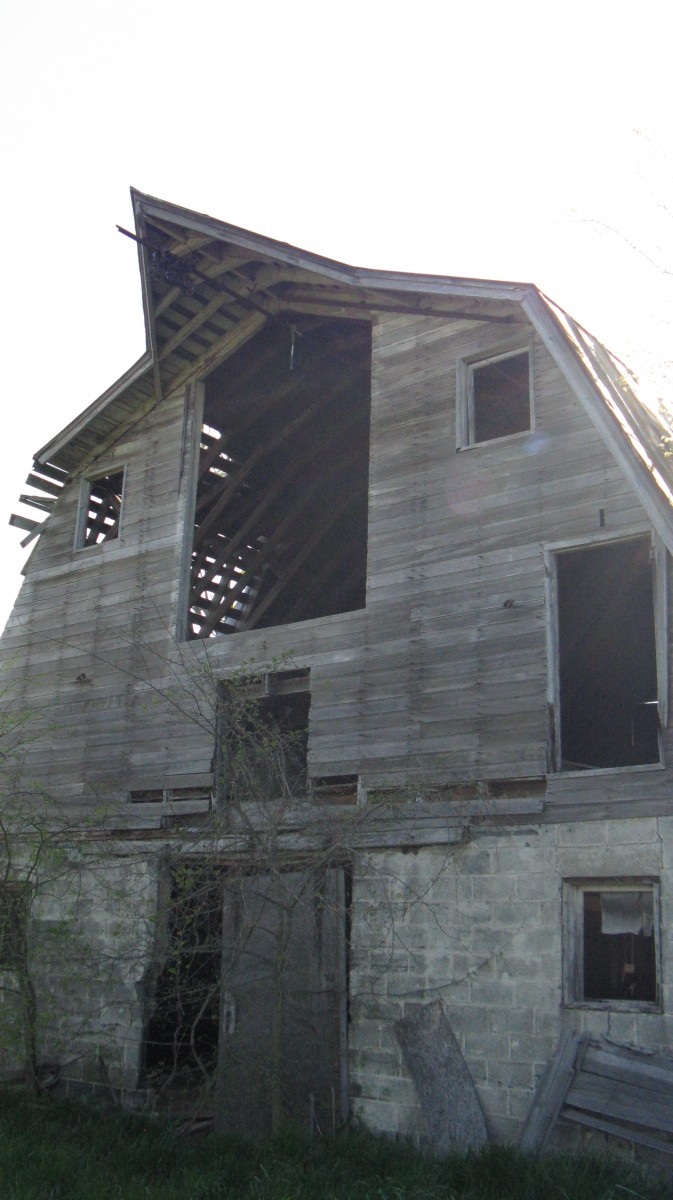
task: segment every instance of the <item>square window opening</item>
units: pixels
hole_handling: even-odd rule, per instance
[[[658,963],[658,885],[647,881],[620,882],[589,881],[566,885],[566,997],[570,1004],[624,1007],[658,1006],[660,999]]]
[[[654,567],[649,536],[563,551],[555,554],[557,618],[556,739],[557,768],[561,770],[598,769],[641,765],[660,762],[658,688],[655,622]]]
[[[467,444],[472,445],[528,431],[532,423],[530,364],[529,350],[519,350],[469,365],[467,372],[467,431]]]
[[[83,502],[78,543],[79,547],[88,547],[117,539],[119,535],[124,485],[124,469],[95,478],[87,482],[86,494]]]

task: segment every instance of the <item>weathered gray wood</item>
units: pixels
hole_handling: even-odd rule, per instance
[[[673,1134],[673,1090],[666,1098],[651,1092],[643,1071],[641,1087],[586,1073],[582,1071],[573,1081],[565,1097],[564,1105],[582,1111],[586,1114],[595,1114],[601,1117],[612,1118]]]
[[[318,880],[313,872],[285,871],[270,877],[235,878],[225,889],[222,970],[222,992],[216,1122],[220,1130],[236,1129],[265,1135],[290,1120],[310,1131],[332,1132],[345,1117],[341,1104],[342,1049],[346,977],[342,947],[345,916],[342,873],[337,867]]]
[[[532,454],[513,441],[455,453],[456,358],[483,351],[485,338],[503,336],[471,321],[381,313],[374,330],[367,610],[270,629],[253,630],[194,650],[194,662],[208,660],[216,677],[246,658],[262,662],[287,652],[312,668],[311,767],[315,774],[359,773],[368,787],[419,780],[429,783],[543,775],[547,768],[546,658],[542,544],[591,535],[601,507],[612,532],[642,527],[644,510],[539,338],[534,345],[536,425],[544,437]],[[208,768],[213,749],[206,731],[190,725],[160,694],[170,686],[180,688],[181,665],[172,683],[146,661],[150,647],[171,659],[190,504],[180,475],[185,399],[179,388],[154,409],[147,380],[136,379],[129,387],[144,387],[145,417],[115,442],[112,426],[97,447],[101,470],[128,463],[124,515],[119,542],[73,551],[78,486],[64,487],[31,563],[28,582],[2,646],[9,662],[16,653],[24,664],[15,676],[18,699],[47,705],[60,732],[30,752],[36,769],[75,789],[99,776],[96,747],[105,747],[109,770],[131,788],[136,778]],[[670,789],[668,770],[569,780],[552,776],[537,806],[564,818],[626,812],[663,812]],[[85,706],[70,709],[63,699],[81,671],[92,678]],[[157,687],[152,700],[135,692],[136,681],[149,674]],[[184,301],[175,330],[204,310]],[[502,812],[531,811],[531,802],[510,797]],[[252,336],[263,319],[257,313],[237,328]],[[78,753],[65,762],[59,747],[76,743]],[[109,711],[116,694],[121,712],[113,725]]]
[[[643,1145],[673,1153],[673,1141],[669,1143],[654,1135],[663,1133],[673,1135],[673,1059],[612,1045],[605,1042],[595,1043],[565,1031],[537,1091],[522,1132],[520,1143],[523,1150],[539,1151],[543,1149],[557,1120],[565,1120],[636,1142]]]
[[[436,1155],[481,1150],[488,1143],[488,1134],[478,1095],[467,1066],[440,1002],[434,1001],[428,1004],[407,1004],[405,1016],[394,1023],[394,1027],[408,1071],[414,1082],[425,1124],[424,1145]]]
[[[653,1136],[631,1126],[622,1125],[599,1118],[594,1115],[588,1115],[580,1111],[569,1108],[563,1113],[563,1120],[602,1133],[608,1134],[669,1155],[673,1155],[673,1144]]]
[[[522,1150],[529,1152],[541,1152],[544,1148],[564,1103],[568,1088],[573,1077],[576,1060],[586,1042],[579,1034],[569,1030],[563,1030],[557,1049],[548,1064],[539,1084],[521,1132],[519,1144]]]

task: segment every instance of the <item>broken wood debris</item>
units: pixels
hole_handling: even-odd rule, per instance
[[[565,1031],[541,1081],[525,1122],[520,1141],[521,1149],[540,1153],[545,1147],[558,1120],[610,1135],[673,1156],[673,1058],[638,1048],[627,1047]]]

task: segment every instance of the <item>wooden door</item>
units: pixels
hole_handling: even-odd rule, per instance
[[[224,903],[221,1008],[217,1089],[217,1128],[263,1136],[289,1122],[328,1133],[347,1116],[346,1049],[347,982],[345,878],[341,867],[318,870],[279,870],[272,875],[240,877],[227,885]]]

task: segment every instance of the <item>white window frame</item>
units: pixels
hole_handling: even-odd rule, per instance
[[[549,774],[588,776],[610,772],[629,772],[663,768],[664,763],[662,731],[666,729],[668,722],[668,606],[667,553],[665,544],[659,534],[650,527],[641,526],[622,531],[594,534],[549,544],[544,547],[546,622],[548,673],[547,700],[551,723],[552,747]],[[659,762],[630,766],[600,767],[577,771],[563,770],[561,737],[558,593],[556,562],[558,555],[566,551],[588,549],[612,542],[627,541],[649,536],[651,543],[651,554],[654,567],[654,615],[657,682],[657,698],[660,730],[659,739]]]
[[[88,473],[81,481],[76,525],[75,530],[75,551],[90,551],[108,545],[121,544],[122,535],[127,477],[127,467],[126,463],[122,463],[99,469],[94,473]],[[123,476],[118,534],[115,538],[107,539],[97,543],[86,545],[84,540],[86,532],[91,488],[98,480],[119,473]]]
[[[535,430],[534,375],[533,340],[531,339],[495,348],[489,353],[482,352],[458,359],[457,369],[456,437],[458,450],[470,449],[528,436]],[[474,373],[478,369],[509,358],[524,354],[528,354],[529,372],[529,425],[526,429],[502,435],[498,437],[476,441],[474,437]]]
[[[659,879],[652,877],[602,877],[598,878],[576,878],[563,880],[563,1007],[600,1010],[642,1012],[662,1012],[662,994],[660,894]],[[620,892],[652,891],[653,901],[653,930],[655,961],[656,997],[654,1001],[627,999],[584,999],[584,893],[589,892]]]

